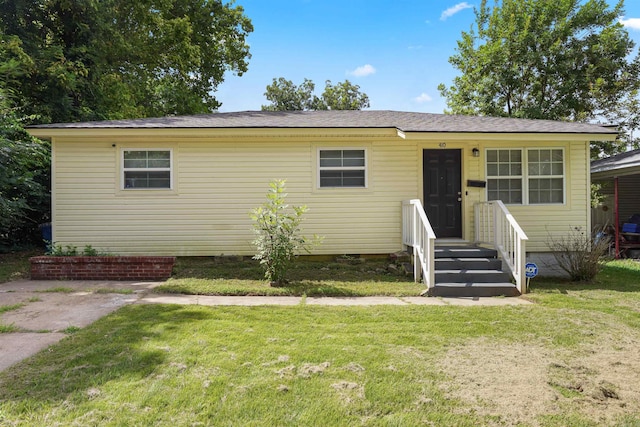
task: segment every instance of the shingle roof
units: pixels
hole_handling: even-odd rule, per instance
[[[609,171],[618,170],[635,167],[640,167],[640,149],[638,150],[633,150],[603,159],[598,160],[591,162],[591,173],[605,172]]]
[[[117,129],[182,128],[395,128],[405,132],[446,132],[479,133],[559,133],[582,134],[616,134],[617,130],[593,124],[552,121],[548,120],[534,120],[494,117],[466,116],[410,112],[365,110],[355,111],[288,111],[284,112],[252,111],[207,114],[201,115],[122,120],[55,124],[30,126],[34,128],[69,129],[77,128],[88,129],[113,128]]]

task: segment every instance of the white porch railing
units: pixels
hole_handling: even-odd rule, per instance
[[[483,202],[475,204],[475,242],[493,245],[509,268],[514,279],[519,293],[527,293],[525,272],[526,254],[526,242],[528,238],[515,219],[502,202],[498,201]]]
[[[421,276],[423,281],[428,289],[435,285],[435,242],[436,236],[428,220],[422,205],[419,199],[402,201],[403,229],[403,244],[406,247],[412,246],[413,251],[414,280],[417,282]]]

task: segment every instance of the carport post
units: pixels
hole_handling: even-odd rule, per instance
[[[618,259],[620,258],[619,245],[619,207],[618,182],[618,178],[616,175],[614,178],[614,217],[615,225],[614,223],[615,235],[615,258]]]

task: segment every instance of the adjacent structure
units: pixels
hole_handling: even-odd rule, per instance
[[[591,162],[591,173],[592,181],[600,186],[600,192],[603,197],[602,203],[592,209],[592,219],[594,230],[614,230],[615,252],[616,256],[624,255],[629,256],[628,249],[633,249],[636,254],[640,248],[640,241],[637,230],[621,239],[620,234],[623,230],[623,224],[630,220],[637,222],[640,214],[640,199],[638,195],[638,189],[640,185],[640,150],[633,150],[603,159]]]
[[[613,226],[616,222],[615,216],[616,212],[615,195],[617,187],[618,199],[618,223],[623,222],[635,214],[640,214],[640,197],[638,197],[638,188],[640,188],[640,150],[634,150],[591,162],[591,175],[593,183],[600,185],[600,192],[604,197],[602,203],[593,209],[593,227],[599,227]]]

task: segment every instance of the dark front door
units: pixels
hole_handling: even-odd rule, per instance
[[[449,149],[424,149],[423,154],[423,172],[424,206],[427,217],[432,226],[437,237],[462,237],[461,212],[461,150]]]

